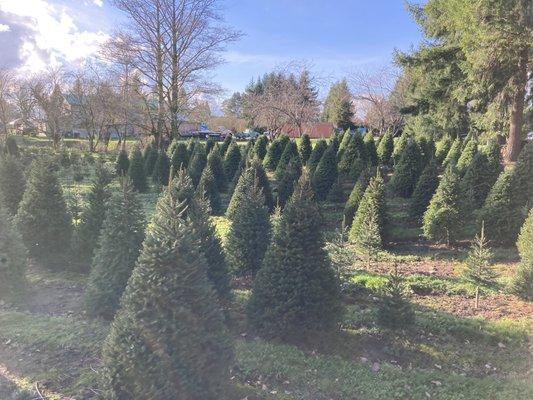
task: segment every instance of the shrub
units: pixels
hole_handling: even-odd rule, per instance
[[[26,266],[26,250],[22,242],[21,236],[8,213],[1,205],[0,207],[0,299],[4,301],[16,301],[21,298],[25,288],[26,282],[25,274]]]
[[[242,157],[241,152],[237,143],[238,142],[233,141],[229,146],[227,151],[225,155],[224,164],[224,170],[226,178],[231,181],[234,177],[238,169]]]
[[[464,173],[473,160],[478,151],[477,149],[478,145],[478,140],[472,137],[466,144],[457,162],[457,170],[460,175],[464,175]]]
[[[144,166],[145,172],[148,176],[152,176],[155,164],[156,164],[159,153],[156,142],[153,142],[147,146],[144,153],[143,158],[144,156]]]
[[[197,188],[197,192],[199,196],[206,199],[210,207],[212,214],[216,215],[220,214],[222,208],[221,203],[220,196],[216,182],[211,168],[208,164],[204,169],[199,183]]]
[[[237,275],[255,275],[259,269],[269,242],[270,228],[270,223],[268,210],[264,205],[265,200],[256,178],[252,174],[252,179],[246,178],[243,182],[240,204],[234,211],[231,216],[231,223],[227,237],[226,246],[229,264],[232,271]],[[248,173],[242,176],[249,175]]]
[[[461,218],[460,205],[461,197],[459,179],[458,175],[454,167],[448,167],[441,180],[434,195],[431,200],[423,218],[423,230],[425,237],[438,241],[445,241],[448,245],[456,239],[461,231],[462,222]]]
[[[167,186],[169,181],[170,171],[170,161],[166,153],[162,151],[158,153],[158,157],[154,166],[152,177],[153,181],[156,185]]]
[[[391,329],[397,329],[409,327],[409,326],[414,324],[415,317],[413,309],[409,301],[406,300],[404,296],[404,291],[402,283],[402,278],[395,267],[394,271],[389,275],[388,280],[383,289],[383,295],[378,308],[377,317],[377,321],[380,326]]]
[[[390,132],[386,132],[381,139],[378,146],[377,151],[378,159],[381,165],[390,165],[391,163],[392,154],[394,149],[394,143],[392,134]]]
[[[255,142],[254,147],[254,156],[258,158],[259,160],[263,160],[265,157],[267,153],[268,141],[268,139],[266,135],[263,134],[259,136]]]
[[[418,181],[412,196],[412,200],[410,206],[410,216],[414,219],[420,219],[425,212],[439,184],[438,167],[434,158],[424,169]]]
[[[72,222],[63,196],[63,192],[56,175],[52,170],[53,166],[50,162],[41,159],[34,162],[31,167],[26,188],[17,213],[16,222],[30,255],[43,265],[49,268],[58,269],[64,269],[72,235]]]
[[[278,138],[271,142],[270,146],[268,147],[266,155],[263,161],[264,168],[270,171],[274,171],[277,167],[279,161],[284,150],[284,146],[282,141]]]
[[[295,185],[299,178],[301,174],[301,167],[298,162],[291,160],[285,170],[285,172],[281,178],[278,183],[277,190],[277,203],[279,207],[284,207],[293,193]]]
[[[133,186],[138,192],[143,193],[148,190],[148,186],[146,174],[144,168],[144,164],[141,152],[137,147],[132,153],[128,172],[128,176]]]
[[[321,159],[324,153],[328,146],[327,147],[327,143],[323,138],[316,143],[308,160],[307,165],[309,169],[311,174],[313,174]]]
[[[206,274],[207,267],[205,257],[201,254],[192,223],[184,218],[187,206],[178,196],[179,188],[173,182],[158,202],[155,215],[149,227],[140,257],[129,281],[121,302],[121,307],[115,319],[103,349],[104,377],[104,397],[118,399],[128,398],[137,400],[160,399],[218,399],[223,397],[229,376],[229,368],[232,364],[233,353],[231,340],[224,325],[224,318],[217,304],[217,299]]]
[[[445,134],[436,144],[435,149],[435,156],[438,163],[441,164],[443,163],[452,145],[453,141],[450,135]]]
[[[446,166],[451,165],[456,165],[461,155],[462,147],[462,143],[460,138],[458,136],[453,142],[442,164]]]
[[[95,249],[97,246],[101,228],[105,218],[105,214],[110,194],[108,186],[110,182],[109,174],[103,165],[99,164],[96,169],[95,174],[90,193],[88,194],[86,207],[82,211],[78,228],[78,235],[77,245],[75,246],[76,258],[80,261],[83,272],[88,272],[89,268]]]
[[[306,170],[302,176],[295,191],[280,220],[270,247],[254,284],[251,297],[247,307],[247,314],[252,325],[263,335],[270,337],[291,338],[308,331],[325,331],[334,329],[340,319],[341,309],[339,283],[325,251],[321,230],[322,225],[318,205],[314,202],[309,174]]]
[[[95,253],[89,278],[85,298],[85,307],[89,315],[102,317],[106,319],[112,319],[119,307],[119,302],[138,257],[144,237],[144,218],[141,205],[130,182],[123,180],[123,186],[121,191],[112,196],[99,238],[99,245]]]
[[[293,164],[297,164],[301,165],[301,162],[296,143],[293,141],[289,141],[286,145],[284,150],[281,156],[275,171],[275,175],[277,180],[281,180],[289,163],[291,160]]]
[[[307,162],[310,156],[312,151],[312,147],[311,140],[308,134],[304,134],[301,138],[299,145],[299,152],[302,164],[305,165]]]
[[[207,159],[204,146],[199,144],[194,147],[194,151],[189,164],[188,168],[188,172],[194,186],[195,188],[199,182],[204,168],[207,162]]]
[[[126,148],[122,148],[117,157],[115,165],[115,171],[118,176],[126,176],[127,173],[129,168],[130,161],[128,157],[128,155],[125,149]]]
[[[422,167],[422,163],[420,150],[417,144],[414,140],[409,140],[401,156],[396,165],[394,174],[391,180],[391,186],[395,193],[399,196],[406,198],[411,196],[416,186]]]
[[[365,134],[363,141],[364,141],[365,149],[367,157],[367,160],[371,165],[376,166],[378,165],[378,156],[375,142],[373,134],[370,131]]]
[[[347,228],[351,227],[354,217],[359,206],[361,200],[369,183],[370,179],[370,170],[366,169],[359,177],[351,192],[349,197],[346,203],[344,211],[344,223]]]
[[[12,216],[16,214],[19,204],[22,199],[26,185],[26,181],[22,164],[17,159],[12,156],[6,156],[0,160],[0,207],[2,203],[8,213],[9,212]]]
[[[189,153],[186,144],[182,142],[178,142],[176,145],[172,154],[171,163],[173,173],[174,177],[181,169],[187,169],[189,162]]]
[[[330,145],[323,155],[316,169],[313,174],[312,181],[313,188],[315,192],[317,200],[321,201],[325,200],[333,183],[334,183],[337,178],[337,173],[336,150],[334,146]]]
[[[349,233],[349,241],[355,244],[357,250],[365,255],[369,264],[382,246],[384,240],[386,215],[383,182],[380,176],[371,179],[369,184],[364,194],[356,213]]]

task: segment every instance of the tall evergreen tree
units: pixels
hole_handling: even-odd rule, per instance
[[[188,172],[194,186],[196,187],[200,180],[203,170],[207,163],[207,158],[204,146],[200,144],[197,144],[194,149],[194,152],[190,160],[188,167]]]
[[[228,180],[232,180],[237,172],[242,157],[241,152],[239,146],[237,142],[233,141],[229,146],[225,155],[224,164],[224,168],[225,174]]]
[[[68,212],[62,189],[56,175],[53,171],[54,165],[49,161],[40,159],[33,162],[29,173],[27,185],[16,216],[16,222],[30,255],[43,265],[53,269],[65,269],[72,235],[72,220]]]
[[[333,123],[338,128],[344,130],[348,129],[353,126],[352,118],[354,117],[352,102],[352,98],[346,79],[344,79],[331,86],[330,90],[324,104],[323,118],[325,121]]]
[[[268,140],[267,136],[263,134],[258,137],[254,145],[254,155],[261,160],[263,160],[267,154]]]
[[[171,163],[173,174],[174,177],[181,169],[187,169],[189,162],[189,153],[187,149],[187,145],[182,142],[178,142],[176,145],[172,154]]]
[[[199,196],[204,198],[208,201],[212,214],[216,215],[220,214],[222,208],[221,203],[220,196],[216,181],[214,175],[210,166],[206,165],[204,169],[199,183],[197,188],[197,192]]]
[[[412,195],[409,213],[411,217],[417,220],[421,218],[424,214],[439,184],[439,177],[436,159],[432,159],[428,165],[424,169],[417,183]]]
[[[395,166],[398,163],[407,145],[412,139],[407,133],[403,133],[401,136],[394,141],[394,148],[392,156],[392,158]]]
[[[138,257],[144,237],[144,217],[141,204],[136,195],[130,182],[125,180],[122,184],[122,190],[114,194],[111,199],[109,205],[99,238],[99,243],[93,259],[85,297],[85,307],[89,315],[102,317],[106,319],[112,319],[119,307],[119,302]]]
[[[158,157],[154,166],[152,177],[155,184],[163,186],[167,186],[169,181],[170,171],[170,161],[166,153],[162,151],[158,153]]]
[[[126,288],[121,305],[103,349],[105,397],[117,399],[134,399],[138,400],[159,399],[218,399],[224,396],[233,356],[231,340],[224,325],[223,316],[218,306],[216,295],[208,279],[206,259],[199,251],[199,245],[192,222],[184,218],[187,206],[186,201],[179,201],[178,193],[180,188],[173,182],[158,202],[155,215],[149,227],[139,259]]]
[[[344,223],[347,228],[351,227],[355,215],[368,185],[370,181],[371,174],[370,173],[370,169],[365,169],[360,175],[351,192],[345,206],[344,213]]]
[[[15,215],[17,211],[20,202],[23,196],[26,184],[26,181],[22,164],[14,157],[10,155],[0,159],[0,202],[10,214]]]
[[[276,138],[278,139],[273,140],[268,147],[266,155],[263,161],[264,166],[267,170],[271,171],[275,170],[279,161],[284,150],[284,142],[280,138]]]
[[[95,250],[97,246],[100,233],[105,217],[107,203],[110,197],[109,184],[111,180],[109,174],[103,165],[99,164],[96,169],[95,174],[90,193],[88,194],[86,207],[82,211],[77,234],[77,246],[75,246],[76,259],[81,263],[82,272],[88,272],[93,256]]]
[[[311,140],[308,134],[304,134],[301,139],[299,145],[299,152],[302,164],[305,165],[307,162],[310,156],[312,151],[312,147]]]
[[[331,187],[337,178],[337,168],[336,151],[335,147],[330,145],[324,153],[313,174],[312,180],[313,188],[315,192],[317,200],[321,201],[326,199],[327,196]]]
[[[137,147],[131,155],[131,159],[128,172],[128,176],[133,186],[138,192],[143,193],[148,190],[148,186],[146,174],[144,168],[144,164],[141,152]]]
[[[126,176],[127,173],[129,168],[130,162],[126,149],[123,147],[119,153],[116,160],[115,167],[116,174],[119,176]]]
[[[423,218],[423,230],[424,234],[427,238],[439,241],[446,241],[448,245],[457,238],[461,230],[462,225],[460,207],[461,196],[459,178],[453,166],[448,168],[442,177],[438,187],[429,204]]]
[[[320,139],[315,145],[308,160],[307,165],[309,169],[311,174],[313,174],[324,153],[328,146],[327,147],[327,143],[324,139]]]
[[[378,165],[378,156],[375,142],[373,134],[369,131],[365,135],[363,140],[368,161],[371,165],[376,166]]]
[[[391,181],[391,186],[397,195],[406,198],[411,196],[415,188],[421,172],[422,165],[421,154],[418,145],[414,140],[410,140],[404,150],[400,158],[395,167],[395,171]]]
[[[390,165],[391,163],[392,154],[394,149],[394,143],[392,134],[388,130],[383,136],[380,141],[377,150],[378,159],[380,164],[385,165]]]
[[[243,188],[240,206],[236,208],[231,217],[231,223],[226,242],[226,248],[229,264],[232,271],[237,275],[255,275],[259,269],[269,242],[270,230],[270,222],[268,210],[264,205],[265,200],[256,178],[245,179],[246,184]]]
[[[218,146],[215,146],[208,155],[207,160],[207,164],[210,168],[216,183],[217,189],[220,191],[224,190],[226,184],[226,180],[223,163]]]
[[[22,242],[21,236],[6,210],[0,204],[0,300],[7,301],[16,301],[20,299],[24,293],[26,282],[25,272],[26,270],[26,258],[27,252]]]
[[[247,308],[249,318],[253,326],[262,334],[269,337],[292,338],[307,331],[325,331],[334,329],[340,318],[341,310],[339,283],[324,248],[321,229],[322,224],[318,205],[314,202],[309,173],[305,171],[300,179],[296,189],[280,220],[273,239],[253,287],[252,295]]]

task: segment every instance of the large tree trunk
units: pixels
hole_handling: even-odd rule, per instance
[[[510,127],[505,152],[506,159],[509,161],[516,161],[521,147],[521,136],[523,124],[523,119],[525,98],[525,94],[527,79],[527,67],[528,49],[524,48],[521,52],[518,65],[518,70],[513,83],[515,91],[512,99],[510,121]]]

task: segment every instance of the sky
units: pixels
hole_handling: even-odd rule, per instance
[[[227,23],[244,34],[240,41],[229,45],[224,56],[226,62],[213,71],[212,78],[229,93],[242,90],[254,78],[292,61],[303,63],[317,76],[324,87],[358,69],[370,70],[379,68],[390,63],[394,49],[409,50],[422,40],[422,34],[406,10],[403,0],[223,0],[223,14]],[[96,52],[100,43],[106,40],[120,24],[124,22],[124,18],[111,4],[111,0],[0,0],[0,67],[16,68],[30,73],[45,69],[48,65],[77,64]]]

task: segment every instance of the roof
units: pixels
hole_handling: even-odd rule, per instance
[[[312,138],[328,138],[334,135],[335,129],[334,125],[332,123],[322,122],[316,122],[314,123],[307,123],[303,124],[302,129],[303,133],[308,135]],[[299,137],[299,131],[297,126],[291,125],[287,125],[282,128],[282,132],[286,134],[291,137]]]

